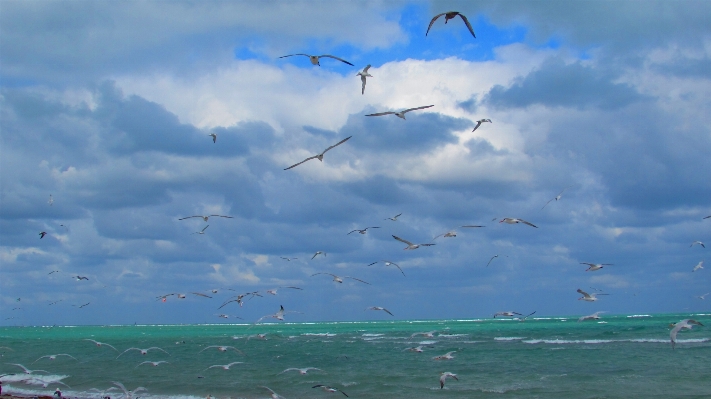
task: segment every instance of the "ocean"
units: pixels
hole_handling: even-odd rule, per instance
[[[3,393],[30,395],[50,395],[59,386],[65,397],[94,398],[118,381],[131,390],[146,387],[134,397],[151,398],[270,398],[268,387],[285,398],[332,398],[336,397],[371,398],[711,398],[711,314],[668,314],[660,315],[602,315],[602,319],[580,322],[574,317],[529,318],[524,322],[500,319],[297,323],[190,325],[82,326],[50,327],[0,327],[0,373],[21,373],[2,377]],[[675,350],[669,342],[669,324],[691,317],[705,324],[680,332]],[[440,373],[453,372],[459,380],[448,378],[440,390]],[[30,385],[20,366],[49,372],[33,372]],[[286,368],[318,367],[304,375]],[[156,346],[167,351],[151,350],[144,355],[130,347],[146,349]],[[327,385],[343,392],[327,392],[313,385]],[[432,359],[452,351],[453,359],[437,360]],[[103,394],[116,398],[124,396],[116,390]],[[233,346],[224,352],[208,346]],[[158,365],[139,364],[146,361],[167,361]],[[68,353],[53,360],[41,356]],[[227,370],[213,365],[223,365],[238,361]],[[113,345],[98,347],[89,339]],[[406,350],[421,345],[422,353]],[[430,332],[432,336],[412,334]]]

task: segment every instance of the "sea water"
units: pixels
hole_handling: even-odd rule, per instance
[[[316,384],[330,385],[355,398],[711,398],[711,314],[672,314],[662,315],[603,316],[600,320],[578,322],[574,317],[529,318],[524,322],[509,319],[463,320],[291,323],[247,325],[170,325],[31,327],[0,327],[0,373],[20,373],[3,377],[3,393],[51,395],[58,386],[65,396],[87,398],[100,396],[89,389],[105,390],[120,381],[130,391],[142,386],[148,390],[134,395],[143,398],[205,398],[208,394],[218,398],[270,398],[265,385],[286,398],[330,398],[343,396],[312,388]],[[679,332],[676,349],[671,348],[668,324],[692,317],[706,325]],[[447,371],[457,374],[458,380],[447,379],[444,389],[440,389],[439,376]],[[13,363],[48,371],[29,376]],[[135,350],[123,353],[127,348],[147,348],[157,346],[169,353],[153,350],[144,355]],[[452,360],[436,360],[432,358],[455,350]],[[316,367],[305,375],[284,369]],[[206,346],[233,346],[243,353],[230,349],[224,352]],[[37,360],[40,356],[67,353],[78,360],[66,356]],[[118,350],[96,345],[87,339],[108,343]],[[240,361],[227,370],[211,365],[221,365]],[[124,396],[119,390],[105,394],[115,398]],[[422,344],[423,353],[405,350]],[[435,331],[432,337],[412,334]],[[140,362],[168,361],[157,366]]]

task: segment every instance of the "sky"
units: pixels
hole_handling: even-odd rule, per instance
[[[284,307],[290,322],[486,318],[501,310],[541,316],[709,311],[711,295],[711,265],[693,272],[711,250],[693,242],[711,242],[711,160],[711,24],[711,1],[278,1],[36,1],[0,1],[0,325],[216,323],[253,322]],[[459,17],[446,22],[440,17],[425,36],[431,17],[454,9],[467,16],[477,37],[473,37]],[[407,113],[405,118],[364,115],[429,105],[434,107]],[[297,53],[338,56],[354,65],[323,57],[317,67]],[[255,290],[259,295],[218,309],[230,296]],[[352,138],[315,160],[284,170],[348,137]],[[580,301],[576,290],[604,293],[597,302]],[[392,236],[432,246],[409,250]],[[371,65],[364,95],[358,72]],[[498,223],[503,218],[521,218],[535,225]],[[586,271],[585,262],[612,264],[596,271]],[[339,283],[317,272],[354,277]],[[371,306],[383,306],[395,315],[364,310]],[[232,218],[185,218],[197,215],[224,215]],[[434,237],[455,229],[457,237]],[[473,131],[478,119],[491,119]],[[368,227],[366,234],[347,233]]]

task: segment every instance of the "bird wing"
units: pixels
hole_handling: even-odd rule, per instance
[[[351,231],[346,235],[349,235],[354,232],[361,231],[357,229]]]
[[[204,232],[209,226],[208,224],[206,227],[201,230],[201,232]]]
[[[486,226],[476,225],[464,225],[459,227],[464,228],[481,228]]]
[[[583,295],[584,297],[589,298],[591,297],[591,295],[585,292],[580,289],[577,289],[577,292]]]
[[[414,110],[424,109],[429,108],[435,106],[433,105],[429,105],[427,106],[423,106],[412,108],[411,108],[401,111],[403,114]]]
[[[353,64],[341,58],[331,55],[326,54],[324,55],[320,55],[319,58],[324,57],[332,58],[340,61],[350,65],[353,66],[354,66]]]
[[[371,66],[369,63],[363,70],[363,72],[367,73]]]
[[[711,215],[708,216],[703,218],[704,219],[706,219],[711,218]]]
[[[493,262],[493,259],[498,257],[498,255],[496,255],[492,257],[488,262],[486,266],[488,267],[491,262],[492,260]]]
[[[353,136],[350,136],[346,138],[331,146],[325,149],[321,154],[322,155],[324,154],[331,149],[345,142],[351,138]]]
[[[322,274],[329,275],[334,277],[338,277],[335,275],[330,273],[320,272],[319,272],[314,274],[313,273],[312,277],[316,275]]]
[[[208,298],[212,298],[212,297],[205,294],[200,293],[196,292],[192,292],[192,294]]]
[[[533,227],[536,228],[538,227],[534,225],[533,224],[522,219],[517,219],[521,222],[528,225]]]
[[[407,244],[408,245],[414,245],[414,244],[408,241],[393,235],[392,235],[394,239],[395,239],[402,242]]]
[[[468,20],[463,14],[459,13],[458,15],[460,16],[466,25],[469,30],[472,34],[475,39],[476,37],[473,28]]]
[[[547,202],[546,203],[541,209],[541,210],[545,208],[548,204],[554,200],[556,198],[554,198],[552,199]]]
[[[397,112],[391,111],[387,111],[389,112],[385,112],[370,114],[364,116],[380,116],[385,115],[394,114]]]
[[[197,215],[193,216],[191,216],[178,219],[179,220],[183,220],[196,217],[203,218],[203,216]]]
[[[299,53],[295,54],[292,54],[279,57],[277,58],[284,58],[292,56],[300,55],[302,56],[306,56],[310,58],[311,56],[307,54]]]
[[[443,15],[447,14],[445,13],[441,13],[432,18],[430,22],[427,30],[426,35],[427,36],[429,31],[436,20]]]
[[[218,310],[230,303],[233,302],[237,302],[241,300],[239,299],[234,299],[227,301],[222,304],[218,309]]]
[[[394,316],[390,311],[384,308],[379,309],[382,310],[391,315],[392,316]]]
[[[232,218],[234,217],[222,215],[208,215],[211,217],[217,217],[228,218]]]
[[[348,276],[344,276],[344,278],[348,278],[359,281],[360,282],[370,285],[371,284],[367,282],[359,279],[357,278],[352,277]]]
[[[288,286],[286,287],[279,287],[282,288],[288,288],[292,289],[303,290],[303,289],[298,287],[292,286]]]
[[[418,244],[421,246],[433,246],[437,244],[432,243],[426,243],[424,244]]]
[[[473,132],[479,128],[482,123],[482,121],[477,121],[477,124],[476,125],[472,131]]]
[[[168,352],[163,349],[159,347],[151,347],[147,349],[147,351],[152,349],[156,349],[162,351],[167,354],[169,354]]]
[[[362,94],[364,94],[364,92],[366,84],[366,77],[365,75],[361,75],[362,87]]]
[[[314,155],[316,156],[313,156],[309,157],[302,161],[286,168],[283,170],[288,170],[297,166],[310,160],[318,158],[318,156]]]
[[[404,271],[400,268],[400,266],[394,263],[390,262],[390,264],[394,265],[400,270],[403,275],[404,277],[405,275]]]

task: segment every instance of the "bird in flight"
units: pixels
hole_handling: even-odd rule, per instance
[[[381,310],[391,315],[392,316],[394,316],[390,311],[385,308],[377,306],[373,306],[365,309],[366,310],[377,310],[375,311]]]
[[[366,235],[367,230],[372,228],[374,229],[379,228],[381,227],[365,227],[367,228],[360,230],[362,229],[355,229],[349,232],[347,235],[349,235],[354,232],[357,232],[364,235],[365,233]]]
[[[40,237],[40,239],[44,238],[45,235],[47,235],[47,233],[43,231],[39,233]]]
[[[366,84],[366,77],[374,77],[368,73],[368,69],[372,66],[369,64],[361,71],[356,74],[356,76],[360,76],[362,83],[362,94],[364,94],[364,92]]]
[[[456,351],[450,351],[443,355],[433,357],[433,360],[450,360],[454,359],[454,356],[451,354],[458,352]]]
[[[695,272],[700,269],[703,269],[703,261],[701,261],[693,268],[692,272]]]
[[[229,370],[231,366],[235,365],[236,364],[241,364],[244,362],[231,362],[231,363],[223,365],[212,365],[205,369],[206,370],[213,368],[221,368],[224,370]]]
[[[398,237],[394,235],[392,235],[393,238],[408,245],[404,250],[414,250],[422,246],[431,246],[435,245],[434,243],[416,244],[414,244],[408,241]]]
[[[309,157],[302,161],[286,168],[283,170],[288,170],[293,168],[301,164],[313,159],[317,159],[322,162],[324,156],[326,152],[335,147],[345,142],[351,138],[353,136],[350,136],[333,145],[327,148],[321,153],[320,154]]]
[[[195,217],[202,218],[206,223],[210,217],[215,217],[230,218],[234,218],[230,216],[218,215],[214,214],[212,215],[205,216],[199,215],[197,215],[181,218],[177,220],[183,220],[191,218],[197,218]]]
[[[612,265],[614,264],[596,264],[590,263],[582,262],[579,264],[587,265],[590,267],[584,271],[595,271],[603,268],[605,266]]]
[[[708,216],[701,219],[707,219],[711,218],[711,215]]]
[[[333,393],[338,392],[342,393],[344,396],[349,397],[346,393],[339,389],[324,385],[320,384],[314,386],[311,388],[322,388],[325,392],[329,392]]]
[[[213,141],[213,143],[216,143],[217,135],[218,134],[212,133],[208,135],[208,136],[212,137]]]
[[[210,226],[208,225],[206,226],[200,231],[192,233],[193,234],[205,234],[205,230]]]
[[[93,342],[97,347],[106,346],[111,348],[118,352],[118,351],[116,348],[109,344],[96,341],[92,339],[84,339],[84,340]]]
[[[456,374],[449,372],[442,372],[439,380],[441,389],[443,389],[444,385],[445,385],[445,381],[448,377],[451,378],[452,378],[458,381]]]
[[[54,360],[59,356],[66,356],[71,358],[75,360],[77,360],[76,358],[68,354],[56,354],[54,355],[46,355],[39,358],[32,363],[33,364],[38,361],[44,358],[49,358],[49,360]]]
[[[270,391],[271,393],[271,399],[287,399],[282,396],[276,393],[276,392],[269,388],[265,386],[261,386],[261,387],[266,389]]]
[[[689,246],[691,247],[696,244],[698,244],[704,248],[705,248],[705,246],[703,242],[699,241],[695,241]]]
[[[495,318],[498,316],[514,317],[514,315],[523,315],[517,312],[507,311],[502,311],[504,312],[499,312],[495,313],[493,317]]]
[[[492,256],[488,262],[486,266],[487,268],[489,265],[493,260],[494,259],[498,257],[499,256],[498,254],[493,256]]]
[[[578,322],[581,322],[587,320],[596,320],[600,319],[599,314],[604,313],[606,313],[603,311],[599,311],[594,313],[593,314],[581,317],[578,320]]]
[[[399,265],[393,262],[385,260],[381,261],[386,265],[384,266],[390,266],[392,265],[398,268],[405,277],[405,274]],[[366,266],[371,266],[379,262],[376,261]]]
[[[266,318],[274,318],[281,321],[284,321],[284,314],[287,313],[298,313],[303,314],[302,312],[294,311],[286,311],[283,306],[284,305],[280,305],[280,310],[276,313],[272,315],[267,315],[260,318],[255,322],[255,324]]]
[[[316,256],[321,255],[326,256],[326,253],[322,251],[317,251],[312,257],[311,259],[313,260]]]
[[[273,295],[277,295],[277,293],[278,289],[283,288],[295,289],[299,290],[303,290],[303,289],[298,287],[292,286],[288,286],[284,287],[279,287],[271,289],[266,290],[267,293]]]
[[[335,59],[350,65],[355,66],[353,64],[341,58],[331,55],[326,54],[317,56],[300,53],[296,53],[298,54],[292,54],[279,57],[279,58],[283,58],[300,55],[300,56],[304,56],[309,57],[311,64],[320,66],[320,58],[324,58],[323,57]]]
[[[476,37],[473,28],[466,17],[462,14],[456,11],[451,11],[449,12],[441,13],[432,18],[428,27],[426,34],[427,37],[429,31],[436,20],[443,15],[445,16],[445,24],[451,19],[455,18],[457,15],[461,17],[467,27],[475,39]]]
[[[238,349],[233,346],[225,346],[213,345],[207,347],[203,349],[199,352],[197,353],[200,353],[208,349],[213,348],[217,348],[218,351],[222,352],[226,352],[227,350],[231,349],[243,355],[244,357],[244,353]]]
[[[170,364],[170,362],[166,361],[144,361],[136,366],[136,368],[137,368],[144,364],[150,364],[153,366],[157,366],[163,363]]]
[[[288,261],[295,260],[299,258],[293,257],[295,258],[284,257],[280,257],[280,258],[285,260]]]
[[[446,237],[444,238],[451,237],[456,237],[457,235],[457,231],[455,230],[449,230],[448,232],[438,235],[433,238],[433,240],[440,237]],[[463,226],[458,226],[461,228],[477,228],[484,227],[486,226],[472,225],[465,225]]]
[[[163,349],[158,347],[152,347],[144,349],[133,347],[126,350],[117,356],[117,358],[126,353],[130,351],[135,350],[140,351],[141,355],[145,355],[151,350],[159,350],[169,355],[169,353]]]
[[[161,301],[166,302],[168,296],[176,295],[178,299],[186,299],[186,294],[180,293],[170,293],[172,294],[168,294],[161,296],[157,297],[158,300],[163,300]],[[205,294],[200,293],[196,292],[191,292],[191,294],[208,298],[212,298],[212,297]]]
[[[514,218],[504,218],[498,223],[502,223],[503,222],[509,224],[515,224],[522,223],[526,224],[535,228],[537,228],[537,226],[533,225],[533,224],[522,219]]]
[[[243,304],[243,303],[242,299],[247,296],[249,295],[249,299],[253,298],[254,296],[258,296],[262,297],[259,295],[258,291],[254,291],[254,292],[243,293],[231,298],[236,298],[234,299],[230,299],[224,302],[218,309],[222,308],[223,307],[232,302],[237,302],[242,308]]]
[[[696,298],[703,300],[705,300],[705,297],[709,295],[710,294],[711,294],[711,293],[707,293],[699,296],[696,296]]]
[[[391,111],[371,114],[365,115],[366,116],[377,116],[388,115],[392,114],[395,115],[400,118],[405,119],[405,113],[415,110],[417,110],[429,108],[435,106],[433,105],[427,105],[429,106],[424,106],[406,109],[398,112]]]
[[[584,296],[580,298],[577,299],[579,300],[583,300],[589,302],[593,302],[598,300],[597,295],[607,295],[609,294],[599,293],[595,293],[589,294],[585,292],[580,289],[577,289],[577,292]]]
[[[77,275],[77,276],[72,277],[78,281],[85,280],[89,281],[88,277],[82,276]]]
[[[397,221],[397,218],[403,214],[401,213],[393,217],[389,217],[384,219],[385,220]]]
[[[547,202],[541,209],[541,210],[545,208],[549,203],[555,200],[556,201],[558,201],[561,197],[564,191],[568,189],[566,188],[570,188],[569,187],[565,187],[559,194]]]
[[[692,319],[685,319],[675,324],[670,333],[671,344],[673,349],[675,348],[676,340],[677,333],[682,329],[691,329],[695,325],[703,326],[703,324],[699,322]]]
[[[49,372],[44,370],[32,370],[28,369],[24,366],[22,364],[18,364],[6,363],[8,364],[17,366],[23,369],[23,372],[26,374],[31,374],[37,372],[44,372],[49,374]]]
[[[320,369],[313,367],[307,367],[305,368],[289,368],[285,370],[278,374],[280,374],[285,373],[291,371],[298,371],[300,375],[306,375],[309,370],[313,370],[324,371]]]
[[[493,122],[489,119],[480,119],[482,120],[478,120],[477,123],[472,131],[473,132],[479,128],[481,124],[485,122],[491,123]]]
[[[351,279],[370,285],[370,283],[364,281],[357,278],[352,277],[348,276],[344,276],[340,277],[336,275],[329,273],[320,272],[312,275],[312,277],[320,274],[329,275],[333,277],[333,281],[340,283],[343,283],[343,278],[347,278]]]

